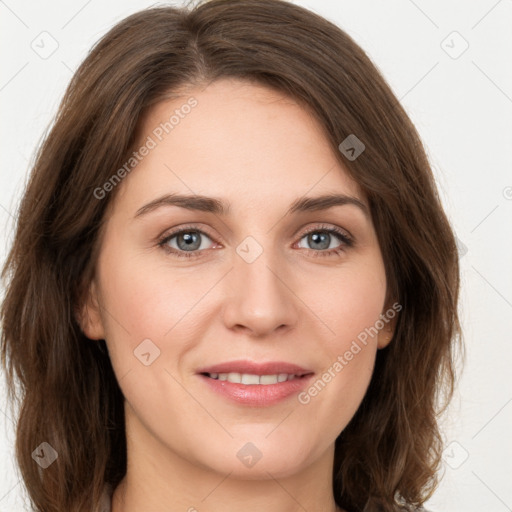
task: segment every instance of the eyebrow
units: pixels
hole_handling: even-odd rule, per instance
[[[230,204],[218,198],[199,195],[167,194],[148,203],[137,210],[135,218],[140,217],[161,207],[166,206],[176,206],[190,210],[212,213],[216,215],[227,216],[230,212]],[[348,205],[353,205],[362,210],[366,217],[369,217],[368,207],[359,199],[355,197],[342,194],[329,194],[316,197],[303,197],[296,200],[290,205],[286,215],[298,212],[320,211],[329,209],[335,206]]]

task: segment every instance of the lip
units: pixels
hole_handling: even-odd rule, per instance
[[[227,399],[240,405],[256,407],[264,407],[277,404],[299,392],[307,386],[314,374],[313,372],[294,364],[283,362],[273,362],[259,363],[238,360],[219,364],[199,369],[196,374],[211,390]],[[204,373],[229,373],[231,372],[259,375],[269,375],[282,373],[293,374],[299,377],[279,383],[266,385],[247,385],[212,379]]]
[[[228,373],[233,372],[260,375],[269,375],[283,373],[293,374],[301,376],[313,372],[295,364],[285,362],[275,361],[262,363],[258,363],[246,360],[236,360],[234,361],[226,362],[198,369],[196,373]]]

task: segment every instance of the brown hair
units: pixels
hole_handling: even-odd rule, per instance
[[[71,80],[50,132],[38,152],[19,210],[15,239],[2,273],[7,291],[2,307],[2,357],[12,402],[18,397],[21,406],[17,422],[16,457],[31,500],[38,512],[89,511],[97,504],[105,481],[115,487],[126,473],[126,447],[123,400],[104,342],[90,342],[79,328],[75,313],[94,271],[101,225],[115,190],[99,201],[93,194],[129,157],[142,118],[150,106],[184,88],[206,84],[224,76],[248,80],[280,90],[310,110],[318,119],[342,163],[367,196],[385,264],[389,296],[402,305],[392,343],[378,352],[374,375],[360,408],[336,441],[333,489],[336,502],[349,511],[378,510],[391,511],[405,505],[420,506],[435,489],[442,447],[437,421],[442,401],[446,405],[454,390],[454,341],[461,338],[457,307],[459,287],[458,256],[454,237],[438,197],[432,172],[417,132],[381,75],[360,47],[345,32],[322,17],[282,0],[210,0],[191,9],[168,7],[146,9],[121,21],[97,43]],[[30,455],[44,440],[59,453],[56,462],[43,471]],[[352,133],[365,144],[365,151],[355,160],[345,158],[337,146]]]

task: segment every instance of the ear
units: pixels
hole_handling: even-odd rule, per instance
[[[83,332],[89,339],[98,340],[105,338],[104,328],[100,310],[101,308],[99,301],[97,287],[94,279],[91,281],[82,303],[76,313],[77,320]]]
[[[389,345],[393,338],[394,333],[394,329],[390,321],[384,328],[380,330],[378,336],[377,345],[378,349],[382,349]]]
[[[383,328],[379,330],[377,342],[378,349],[381,349],[387,347],[393,339],[395,333],[398,315],[398,312],[392,317],[394,318],[389,318],[386,314],[387,308],[382,315],[386,320],[383,320],[384,324],[385,324]]]

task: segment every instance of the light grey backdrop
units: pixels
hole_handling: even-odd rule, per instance
[[[512,511],[512,387],[510,378],[512,359],[512,75],[512,0],[455,1],[395,0],[384,2],[377,0],[300,0],[295,3],[308,7],[344,28],[366,51],[384,75],[416,125],[426,145],[437,179],[442,199],[459,239],[462,271],[461,312],[467,348],[466,368],[443,427],[449,445],[444,456],[445,475],[442,484],[427,506],[435,512]],[[69,79],[94,42],[123,17],[154,3],[143,0],[88,0],[56,1],[0,0],[0,102],[2,111],[0,166],[0,261],[4,260],[12,232],[12,223],[33,154],[58,105]],[[2,388],[0,393],[0,512],[25,510],[22,486],[12,461],[13,425]]]

